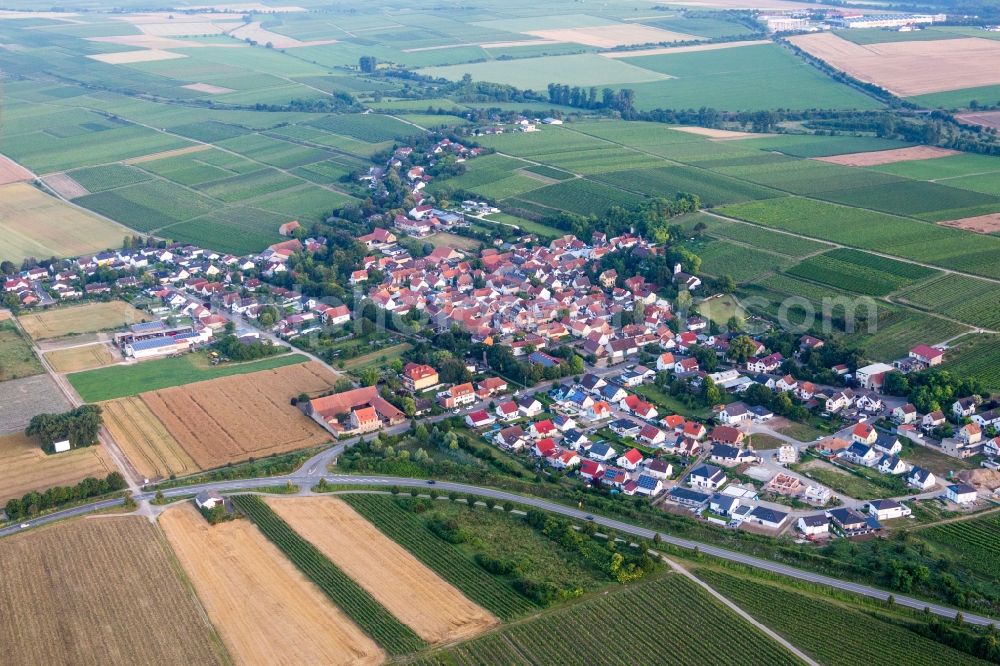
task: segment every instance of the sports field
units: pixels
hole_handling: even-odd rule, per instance
[[[498,623],[497,619],[469,600],[403,548],[387,537],[340,499],[321,497],[317,498],[267,498],[268,505],[299,534],[312,543],[339,568],[352,578],[398,619],[409,626],[421,638],[430,643],[442,643],[471,638]]]
[[[19,263],[26,257],[46,258],[51,256],[74,257],[120,245],[124,232],[122,228],[87,212],[67,204],[23,182],[0,185],[0,257]]]
[[[339,664],[379,664],[385,659],[381,649],[337,608],[248,520],[236,520],[211,526],[189,502],[164,512],[159,521],[173,550],[230,654],[240,664],[308,663]]]
[[[103,478],[117,469],[101,445],[86,447],[50,455],[43,452],[39,442],[20,433],[0,436],[0,504],[12,498],[19,498],[29,491],[39,491],[58,486],[71,486],[88,477]]]
[[[4,663],[31,666],[54,664],[114,664],[124,666],[174,664],[223,664],[230,663],[219,640],[190,589],[176,569],[171,552],[158,529],[142,517],[103,517],[69,520],[6,538],[0,544],[0,566],[6,574],[0,578],[0,595],[6,602],[0,618],[0,630],[6,638],[1,652]]]
[[[110,301],[108,302],[95,302],[77,306],[61,307],[21,316],[19,320],[26,332],[35,340],[42,340],[98,331],[121,328],[135,323],[151,321],[151,316],[122,301]]]

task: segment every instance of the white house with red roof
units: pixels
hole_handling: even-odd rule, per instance
[[[928,366],[935,366],[941,364],[944,360],[945,354],[943,350],[924,344],[921,344],[909,350],[908,357]]]
[[[543,438],[536,442],[533,447],[533,452],[535,456],[543,458],[551,458],[557,454],[558,448],[555,442],[552,438]]]
[[[464,418],[467,425],[473,428],[481,428],[491,425],[496,422],[496,418],[485,410],[479,410],[469,414]]]
[[[510,421],[520,417],[519,407],[515,401],[509,400],[497,405],[495,411],[498,418],[504,421]]]
[[[650,446],[661,446],[666,440],[666,434],[660,429],[650,424],[645,424],[639,434],[639,440]]]
[[[618,457],[617,462],[618,466],[629,471],[635,471],[640,466],[644,459],[642,454],[637,449],[633,448]]]

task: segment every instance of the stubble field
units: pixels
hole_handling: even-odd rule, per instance
[[[24,430],[33,416],[43,413],[56,413],[66,411],[72,408],[58,387],[48,374],[38,374],[28,377],[0,382],[0,434]]]
[[[15,182],[7,185],[0,185],[0,257],[18,263],[27,257],[73,257],[120,245],[123,233],[120,227],[69,205],[23,182]]]
[[[338,567],[351,577],[391,613],[427,642],[436,643],[467,639],[498,623],[496,618],[469,600],[406,550],[383,534],[339,498],[268,498],[267,504],[299,534],[312,543]]]
[[[230,653],[239,664],[379,664],[385,659],[382,651],[338,609],[248,520],[237,520],[210,526],[189,502],[166,511],[160,518],[160,524]]]
[[[57,664],[94,665],[155,665],[222,664],[227,662],[220,645],[191,592],[172,565],[169,550],[155,526],[139,517],[103,517],[75,520],[4,539],[0,544],[0,598],[4,598],[4,610],[0,615],[0,663],[25,666]]]
[[[60,373],[81,371],[111,364],[115,362],[115,357],[107,344],[97,344],[54,350],[44,354],[46,359],[55,371]]]
[[[92,332],[123,327],[134,323],[150,321],[151,317],[122,301],[88,303],[84,305],[49,310],[25,315],[18,319],[29,336],[36,340],[55,338],[75,334]]]
[[[832,66],[861,80],[878,85],[898,95],[906,97],[1000,84],[1000,42],[988,39],[975,38],[929,41],[892,42],[866,45],[857,45],[830,32],[791,37],[789,41]]]
[[[87,477],[103,478],[116,469],[102,446],[98,445],[71,450],[67,452],[49,455],[43,452],[38,442],[22,433],[0,436],[0,504],[12,498],[20,498],[27,492],[44,490],[52,487],[73,485]]]
[[[330,435],[289,403],[290,399],[302,393],[317,393],[331,388],[336,378],[317,362],[274,369],[237,377],[231,377],[144,393],[140,396],[145,405],[201,469],[207,469],[242,460],[314,446],[330,439]]]
[[[139,397],[129,397],[101,404],[104,414],[104,422],[115,441],[138,472],[145,478],[153,480],[167,477],[173,474],[184,476],[198,471],[199,467],[143,402]]]

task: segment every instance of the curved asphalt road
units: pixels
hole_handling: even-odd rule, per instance
[[[539,498],[521,495],[500,490],[445,481],[430,484],[424,479],[378,476],[350,476],[295,472],[287,476],[237,480],[168,489],[162,492],[167,498],[188,495],[210,489],[223,492],[277,485],[289,482],[308,489],[322,478],[335,485],[350,486],[392,486],[450,491],[510,502],[555,513],[578,520],[592,519],[594,523],[627,534],[651,540],[658,532]],[[696,548],[702,553],[799,580],[827,586],[885,601],[892,593],[870,586],[846,581],[723,548],[659,533],[661,540],[665,543],[691,550]],[[123,504],[123,499],[109,499],[56,512],[29,521],[31,527]],[[957,609],[906,596],[893,594],[896,604],[919,611],[926,608],[936,615],[954,619]],[[987,617],[963,612],[965,622],[985,627],[997,621]],[[22,530],[17,524],[0,530],[0,538]],[[134,495],[137,501],[153,499],[154,493],[145,492]],[[316,468],[307,463],[303,467],[312,471]]]

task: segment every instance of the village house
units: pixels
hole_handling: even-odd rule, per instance
[[[307,404],[306,413],[318,423],[336,436],[355,434],[363,434],[405,421],[405,414],[378,394],[375,386],[355,389],[311,400]]]
[[[975,488],[966,484],[960,483],[950,485],[946,488],[945,497],[950,501],[960,505],[965,505],[975,503],[978,497],[978,494]]]
[[[693,488],[700,488],[713,490],[717,490],[723,486],[728,480],[726,473],[718,467],[706,464],[697,466],[688,476],[686,483]]]
[[[444,392],[438,396],[439,403],[445,409],[451,409],[475,403],[477,399],[471,382],[452,386],[449,390]]]
[[[406,363],[403,370],[402,379],[404,388],[411,393],[422,391],[437,385],[439,382],[439,376],[437,371],[429,365],[413,363]]]
[[[820,514],[815,515],[801,516],[797,521],[796,526],[799,532],[806,536],[812,537],[825,535],[829,533],[829,519],[826,515]]]
[[[907,474],[905,478],[908,486],[922,490],[927,490],[935,486],[937,481],[933,473],[915,465]]]
[[[912,513],[909,508],[891,499],[871,500],[867,505],[868,513],[880,521],[890,520],[907,516]]]

